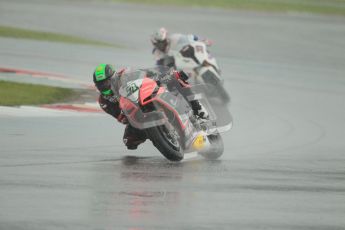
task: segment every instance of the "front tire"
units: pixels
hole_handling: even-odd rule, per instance
[[[153,143],[155,147],[159,150],[164,157],[171,161],[180,161],[183,159],[184,155],[183,150],[180,143],[180,140],[177,138],[174,139],[173,137],[169,138],[169,133],[167,132],[167,128],[164,126],[159,126],[157,127],[151,128],[147,130],[149,137]]]

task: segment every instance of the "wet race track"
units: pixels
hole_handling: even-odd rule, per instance
[[[208,162],[199,157],[190,156],[180,163],[170,163],[147,141],[135,151],[128,151],[122,143],[123,126],[107,115],[99,112],[80,112],[29,107],[15,108],[0,107],[0,229],[199,229],[304,229],[329,230],[345,228],[345,130],[345,19],[341,17],[317,16],[291,13],[283,14],[244,12],[199,9],[167,8],[81,1],[6,1],[0,0],[0,22],[4,25],[75,35],[123,45],[121,49],[6,38],[0,38],[0,67],[49,73],[55,77],[27,74],[0,73],[0,78],[80,88],[91,85],[91,74],[97,64],[107,62],[120,66],[146,67],[154,64],[148,35],[163,25],[173,32],[192,33],[212,39],[215,43],[211,50],[221,66],[228,90],[232,98],[230,109],[234,119],[233,130],[223,134],[225,153],[218,161]]]

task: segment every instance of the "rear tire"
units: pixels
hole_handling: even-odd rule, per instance
[[[215,85],[208,84],[206,89],[205,91],[207,96],[211,98],[218,99],[219,101],[219,103],[225,104],[229,104],[231,99],[229,95],[222,85],[219,84]]]
[[[215,134],[207,136],[209,141],[211,145],[211,147],[204,152],[202,151],[198,153],[208,160],[215,160],[219,158],[223,153],[224,149],[224,146],[223,141],[219,133],[217,134]]]
[[[220,85],[219,84],[216,88],[219,95],[220,95],[220,99],[221,98],[223,103],[225,104],[229,104],[230,102],[230,97],[228,93],[224,88],[224,86]]]
[[[230,97],[224,87],[224,83],[221,81],[219,75],[217,78],[217,75],[213,72],[209,70],[206,70],[201,76],[202,79],[206,85],[206,93],[209,94],[207,95],[215,98],[219,98],[223,101],[221,102],[227,104],[230,103]]]
[[[179,140],[175,140],[178,142],[178,146],[177,144],[175,145],[171,143],[172,142],[168,140],[166,136],[167,136],[164,130],[164,126],[158,126],[160,127],[156,127],[148,129],[147,132],[148,135],[151,140],[156,148],[160,151],[162,155],[171,161],[180,161],[183,159],[184,155],[183,150],[179,142]]]

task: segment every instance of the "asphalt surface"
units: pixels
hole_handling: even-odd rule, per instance
[[[0,73],[0,78],[9,78],[80,87],[80,82],[90,84],[93,68],[100,62],[111,62],[118,66],[148,67],[153,65],[149,36],[157,27],[164,26],[173,32],[192,33],[215,40],[211,50],[221,66],[228,90],[232,98],[230,109],[234,117],[234,128],[223,135],[226,150],[219,161],[209,162],[199,157],[191,158],[179,163],[170,163],[147,141],[135,151],[127,151],[121,142],[123,127],[106,114],[66,112],[39,112],[29,107],[10,114],[5,107],[0,107],[0,229],[259,229],[345,229],[345,119],[345,18],[289,13],[281,14],[194,8],[139,6],[93,1],[86,1],[0,0],[0,24],[81,36],[124,45],[119,49],[6,38],[0,38],[0,67],[40,71],[65,75],[72,81],[44,79]]]

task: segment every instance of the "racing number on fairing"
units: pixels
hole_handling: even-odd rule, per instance
[[[129,96],[138,90],[140,88],[133,82],[129,83],[126,87],[126,91],[128,97]]]

